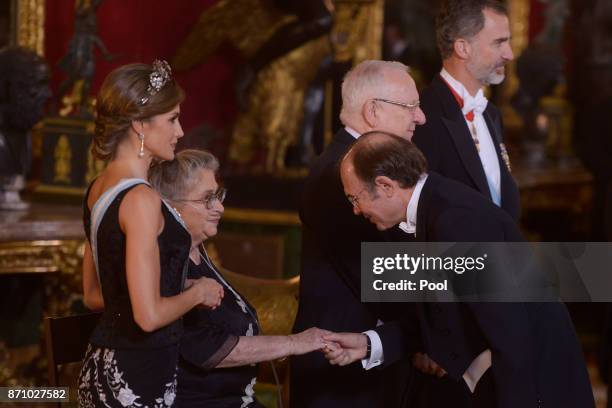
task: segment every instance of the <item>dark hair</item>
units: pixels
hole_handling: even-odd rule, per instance
[[[153,70],[152,65],[142,64],[130,64],[119,67],[107,75],[98,93],[96,104],[95,132],[92,145],[92,154],[103,161],[113,159],[118,145],[128,133],[132,121],[145,120],[157,115],[169,112],[184,100],[184,90],[171,78],[155,95],[149,95],[147,88],[149,84],[149,77]],[[145,104],[141,104],[141,99],[147,95],[148,99]]]
[[[380,131],[371,131],[360,136],[343,160],[350,160],[354,167],[355,173],[359,179],[367,185],[370,191],[374,190],[376,176],[385,176],[399,183],[401,188],[407,188],[414,187],[422,174],[427,171],[427,162],[420,150],[412,143],[396,135]]]
[[[499,14],[506,15],[508,14],[506,6],[502,3],[496,0],[445,0],[442,5],[436,19],[436,37],[438,46],[442,59],[447,58],[452,55],[455,41],[459,38],[470,39],[483,29],[484,25],[484,9],[490,9]]]

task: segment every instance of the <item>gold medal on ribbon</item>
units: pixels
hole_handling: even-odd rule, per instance
[[[505,145],[504,143],[500,143],[499,145],[502,158],[507,168],[510,173],[512,172],[511,167],[509,156]]]

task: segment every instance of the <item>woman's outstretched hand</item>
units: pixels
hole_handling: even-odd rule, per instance
[[[323,336],[331,334],[329,331],[313,327],[296,334],[293,334],[289,336],[291,355],[299,355],[322,349],[326,346],[326,342],[323,340]]]

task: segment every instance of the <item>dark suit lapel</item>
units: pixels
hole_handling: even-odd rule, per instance
[[[497,155],[500,166],[500,171],[503,173],[509,173],[510,169],[508,168],[509,164],[509,158],[504,156],[508,152],[502,153],[501,148],[503,142],[501,125],[498,115],[493,115],[489,104],[486,109],[483,113],[483,116],[487,125],[489,131],[491,135],[492,139]]]
[[[470,132],[457,102],[445,82],[437,75],[432,82],[432,86],[442,103],[443,109],[443,115],[441,118],[448,131],[462,161],[468,173],[480,192],[486,196],[490,196],[490,191],[480,159]]]
[[[518,200],[518,188],[511,173],[510,160],[503,141],[501,122],[498,114],[489,105],[483,114],[492,139],[496,151],[500,168],[500,173],[501,207],[505,209],[515,220],[518,219],[520,208],[520,203]]]
[[[487,107],[483,113],[488,129],[491,135],[493,141],[499,154],[499,145],[502,141],[502,133],[501,124],[498,117],[493,115],[491,105],[488,103]]]

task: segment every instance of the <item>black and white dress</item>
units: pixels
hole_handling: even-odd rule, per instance
[[[180,352],[178,384],[178,407],[227,408],[254,408],[262,406],[254,399],[254,386],[256,382],[257,364],[226,368],[215,368],[233,349],[237,344],[240,336],[253,336],[259,334],[256,312],[225,280],[207,257],[203,257],[199,265],[189,261],[189,278],[194,279],[205,277],[217,280],[224,287],[225,295],[220,306],[214,310],[199,308],[194,309],[184,316],[185,333],[181,341]]]
[[[182,320],[177,321],[150,333],[144,331],[134,322],[126,278],[126,238],[119,225],[119,208],[123,198],[132,187],[147,182],[139,179],[129,179],[122,182],[102,195],[92,209],[93,218],[87,205],[87,192],[84,209],[84,220],[86,235],[91,244],[105,304],[105,310],[90,340],[78,381],[78,407],[91,408],[96,407],[165,408],[173,406],[176,397],[177,381],[178,343],[182,333]],[[160,291],[162,296],[169,297],[179,294],[182,288],[184,268],[190,245],[190,236],[171,208],[162,203],[161,209],[164,219],[164,229],[158,237],[160,257]]]

